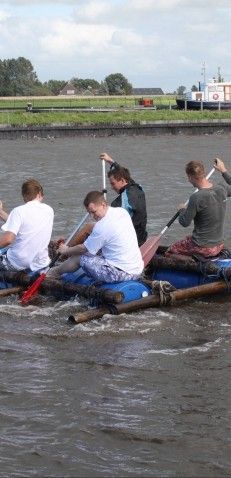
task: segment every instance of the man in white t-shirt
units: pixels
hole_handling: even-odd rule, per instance
[[[85,273],[97,280],[104,282],[118,282],[128,280],[135,280],[141,275],[144,266],[140,250],[138,246],[136,233],[129,214],[125,209],[120,207],[116,208],[109,206],[104,198],[103,193],[98,191],[90,191],[84,199],[84,205],[93,218],[96,222],[90,235],[83,243],[72,247],[62,244],[59,247],[59,253],[69,256],[67,260],[58,266],[50,270],[49,275],[53,276],[57,276],[66,272],[74,272],[80,265]]]
[[[34,179],[29,179],[22,184],[22,194],[25,204],[14,208],[7,217],[7,213],[4,214],[2,206],[0,210],[0,217],[7,222],[0,227],[4,232],[0,236],[0,248],[7,247],[7,251],[0,255],[0,270],[14,270],[18,271],[28,269],[35,271],[46,267],[50,264],[50,259],[48,253],[48,245],[51,237],[53,225],[54,213],[53,209],[46,204],[42,203],[43,197],[43,189],[40,183]]]

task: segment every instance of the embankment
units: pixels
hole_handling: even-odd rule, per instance
[[[129,122],[114,124],[86,124],[82,125],[78,124],[53,124],[41,126],[27,125],[21,127],[6,125],[0,125],[0,139],[26,139],[49,138],[74,137],[79,136],[88,136],[101,137],[125,135],[149,135],[149,136],[169,134],[175,135],[182,134],[192,135],[205,134],[223,134],[231,131],[231,119],[222,119],[218,120],[196,120],[198,121],[183,120],[162,121],[148,122],[144,121],[139,123]]]

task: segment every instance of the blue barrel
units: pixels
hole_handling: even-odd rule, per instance
[[[102,288],[122,292],[124,295],[123,304],[131,301],[140,299],[151,294],[151,289],[145,284],[140,281],[135,281],[127,281],[112,283],[105,283],[96,287]],[[95,283],[96,281],[92,278],[86,275],[81,268],[76,271],[72,273],[67,273],[63,274],[62,279],[66,282],[70,282],[83,285],[90,285]]]

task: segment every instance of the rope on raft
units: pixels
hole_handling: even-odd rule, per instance
[[[167,281],[157,280],[147,280],[143,278],[140,281],[146,284],[150,287],[153,294],[154,295],[158,294],[160,301],[160,305],[167,305],[171,303],[172,303],[172,298],[170,293],[177,289],[171,284]]]
[[[205,283],[205,279],[210,279],[213,281],[217,281],[221,279],[224,280],[227,286],[228,291],[230,291],[231,289],[231,277],[227,277],[227,268],[225,267],[217,267],[217,269],[216,273],[210,274],[207,273],[207,269],[206,267],[208,263],[208,262],[213,263],[210,261],[199,261],[198,263],[199,267],[199,271],[202,275],[203,279],[202,283]]]
[[[96,281],[91,284],[87,286],[86,287],[86,298],[91,302],[97,307],[102,303],[102,291],[99,289],[97,289],[97,286],[99,286],[103,284],[103,282],[101,281]],[[94,299],[93,297],[94,294]]]

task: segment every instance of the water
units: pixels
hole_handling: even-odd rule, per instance
[[[230,335],[229,296],[192,302],[176,307],[154,309],[116,317],[108,314],[101,320],[74,326],[67,323],[67,317],[83,306],[78,298],[68,302],[53,302],[47,298],[40,298],[35,304],[22,308],[15,297],[0,299],[1,337],[0,342],[1,364],[0,407],[1,418],[0,476],[23,477],[172,477],[230,477]],[[157,235],[175,212],[178,204],[187,199],[192,189],[185,177],[184,166],[191,159],[204,160],[208,172],[212,168],[214,156],[221,156],[229,166],[231,135],[196,136],[185,136],[54,139],[27,141],[1,141],[1,198],[8,210],[20,203],[20,186],[25,178],[33,176],[42,182],[45,192],[45,200],[55,208],[54,237],[67,236],[85,214],[81,201],[89,190],[102,188],[102,173],[99,153],[106,151],[131,169],[135,179],[144,185],[147,195],[149,232]],[[175,222],[163,238],[164,245],[185,235],[186,231]],[[230,205],[228,201],[226,224],[226,246],[231,246]],[[214,173],[215,180],[221,180],[219,173]],[[113,196],[111,190],[108,194],[109,201]]]

